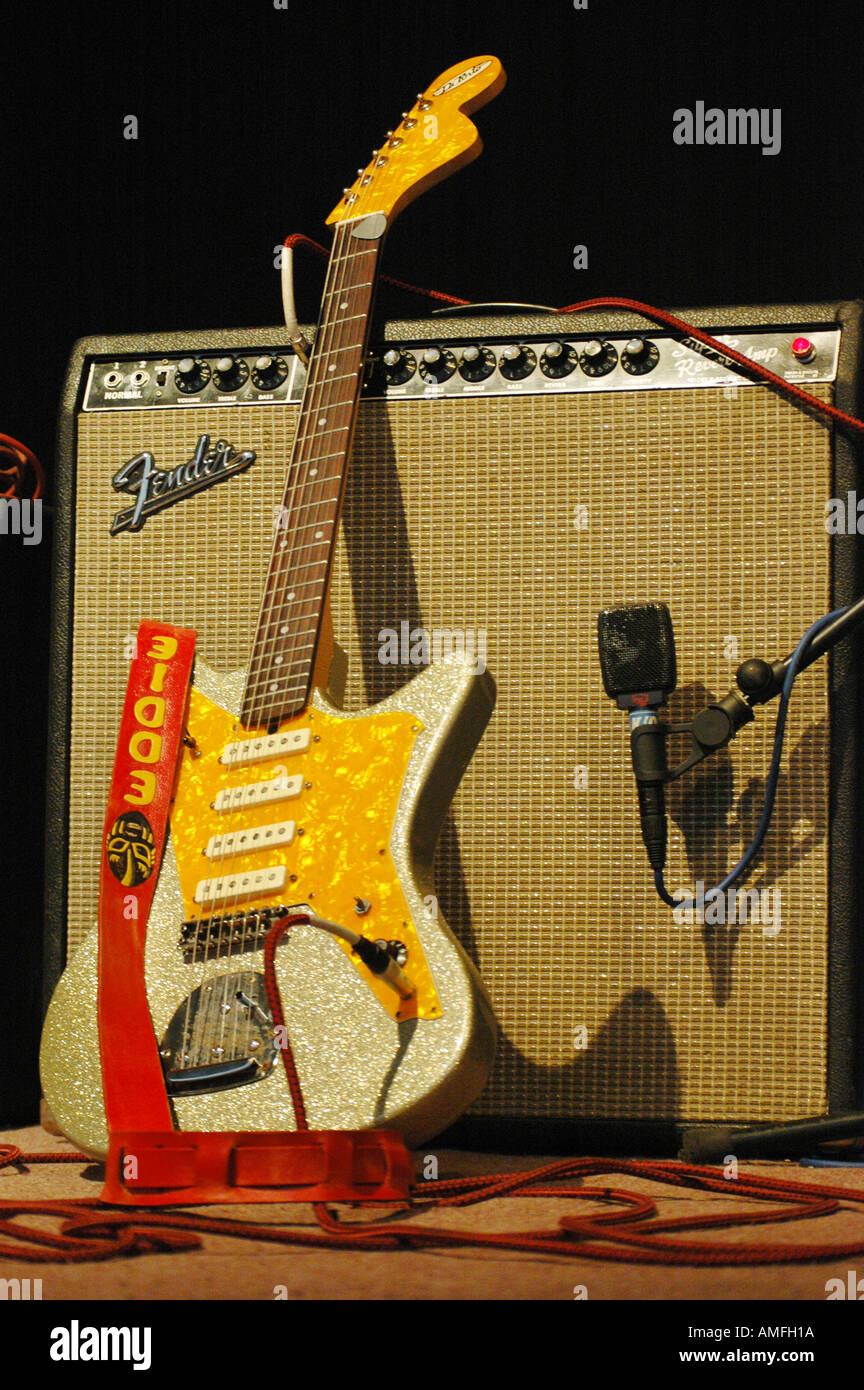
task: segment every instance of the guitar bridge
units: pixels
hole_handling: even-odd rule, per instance
[[[187,921],[182,924],[179,944],[186,962],[191,963],[260,949],[269,930],[280,917],[285,915],[288,909],[282,904],[253,911],[240,912]]]

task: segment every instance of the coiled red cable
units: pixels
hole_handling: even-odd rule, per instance
[[[419,1216],[436,1209],[459,1208],[498,1198],[555,1198],[598,1203],[607,1209],[593,1214],[561,1215],[556,1229],[507,1233],[467,1231],[407,1221],[394,1223],[390,1216],[345,1225],[328,1205],[314,1204],[318,1230],[289,1223],[253,1223],[197,1212],[116,1209],[97,1200],[0,1200],[0,1255],[37,1263],[106,1260],[118,1255],[198,1248],[201,1235],[216,1234],[269,1243],[320,1248],[382,1250],[446,1248],[481,1248],[632,1263],[704,1266],[800,1263],[864,1255],[864,1219],[860,1239],[830,1243],[728,1244],[670,1238],[670,1234],[831,1216],[846,1206],[864,1211],[864,1192],[744,1173],[729,1181],[719,1170],[672,1161],[581,1157],[559,1161],[535,1169],[502,1174],[418,1182],[411,1191],[412,1215]],[[673,1218],[660,1216],[654,1197],[620,1188],[583,1186],[586,1177],[620,1174],[669,1185],[747,1198],[771,1207]],[[282,1030],[280,1049],[294,1104],[297,1129],[308,1129],[300,1083],[287,1035],[275,967],[275,951],[285,931],[305,918],[299,914],[283,917],[270,928],[264,945],[265,983],[275,1028]],[[22,1153],[15,1145],[0,1145],[0,1166],[88,1162],[81,1153]],[[17,1220],[13,1217],[58,1217],[59,1231]]]
[[[825,1217],[851,1207],[864,1213],[864,1191],[746,1174],[729,1181],[717,1170],[666,1160],[584,1158],[567,1159],[533,1170],[478,1177],[419,1182],[412,1191],[412,1216],[421,1217],[432,1210],[466,1206],[497,1198],[555,1198],[597,1203],[607,1209],[591,1214],[562,1214],[556,1228],[503,1233],[461,1230],[404,1220],[394,1224],[390,1216],[344,1225],[329,1207],[315,1206],[319,1229],[283,1222],[250,1222],[194,1211],[113,1209],[97,1199],[0,1199],[0,1256],[35,1263],[77,1263],[117,1256],[201,1247],[201,1235],[214,1234],[289,1246],[375,1250],[465,1248],[501,1250],[630,1263],[699,1266],[741,1266],[833,1260],[864,1254],[864,1220],[860,1238],[829,1243],[785,1242],[743,1244],[672,1238],[674,1234]],[[765,1208],[680,1217],[660,1216],[654,1197],[616,1187],[584,1187],[586,1177],[617,1174],[772,1204]],[[83,1154],[23,1153],[13,1145],[1,1145],[0,1166],[88,1162]],[[60,1229],[47,1231],[41,1223],[13,1218],[57,1217]]]
[[[19,441],[5,434],[0,434],[0,459],[13,459],[12,467],[8,467],[0,463],[0,498],[10,499],[14,497],[36,499],[42,497],[45,482],[43,469],[35,453]],[[33,475],[28,479],[28,473]]]

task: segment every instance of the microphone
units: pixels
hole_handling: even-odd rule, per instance
[[[605,691],[629,715],[631,754],[638,792],[642,833],[650,864],[655,873],[664,869],[667,838],[664,786],[667,770],[665,729],[658,720],[656,712],[676,686],[676,667],[674,637],[670,612],[662,602],[620,606],[602,611],[598,616],[598,647]]]

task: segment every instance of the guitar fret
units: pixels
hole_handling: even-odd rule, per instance
[[[313,613],[293,613],[289,614],[271,605],[263,611],[262,633],[261,638],[262,642],[273,641],[278,637],[283,638],[308,635],[316,630],[315,626],[298,626],[317,616]]]
[[[292,658],[303,651],[314,650],[315,642],[298,647],[296,646],[292,647]],[[270,664],[279,666],[284,665],[288,665],[288,663],[273,658],[272,652],[269,658]],[[291,665],[297,664],[292,660]],[[272,641],[276,639],[266,639]]]
[[[329,527],[334,524],[333,519],[328,517],[319,520],[311,520],[303,522],[298,526],[291,528],[291,533],[295,535],[302,531],[311,529],[314,527]]]
[[[306,509],[310,507],[319,507],[325,503],[337,501],[336,495],[335,497],[315,500],[305,503],[295,504],[291,507],[291,511],[294,512]],[[338,480],[335,478],[331,479],[329,478],[325,481],[333,481]]]
[[[275,666],[277,669],[276,674],[280,674],[284,680],[298,678],[300,673],[310,665],[310,655],[298,655],[296,660],[287,659],[282,663],[275,663],[274,658],[277,653],[274,648],[263,656],[256,671],[255,680],[258,685],[265,678],[272,679]],[[307,652],[313,651],[316,643],[309,643],[306,648]]]
[[[317,561],[307,562],[297,567],[298,570],[322,565],[327,563],[326,559]]]
[[[334,426],[326,428],[316,427],[313,438],[320,438],[327,434],[344,431],[350,428],[350,425],[346,424],[344,425]],[[329,409],[331,407],[324,407]]]
[[[335,453],[316,453],[309,459],[303,459],[304,463],[324,463],[329,459],[343,459],[344,454],[342,449],[338,449]],[[338,477],[342,477],[341,473]]]
[[[335,376],[322,376],[320,380],[316,377],[312,383],[312,388],[319,386],[326,386],[338,381],[354,379],[357,373],[348,373]],[[322,355],[325,356],[332,355],[335,349],[325,350]]]
[[[335,327],[341,324],[349,322],[355,319],[364,319],[368,316],[365,313],[361,314],[350,315],[331,321]]]
[[[296,686],[302,687],[304,683],[303,678],[298,677],[289,681],[285,681],[281,683],[283,691],[288,690]],[[266,683],[273,684],[272,680],[268,681],[267,676],[263,676],[257,683],[259,688]],[[308,682],[308,674],[306,679]]]
[[[297,581],[297,587],[301,588],[304,587],[308,587],[311,585],[320,585],[321,580],[311,579]],[[310,601],[307,599],[299,601]]]
[[[279,673],[282,677],[280,684],[287,686],[300,682],[305,678],[303,672],[308,678],[308,669],[310,665],[310,659],[307,655],[291,666],[286,663],[284,670]],[[274,675],[272,657],[268,657],[267,663],[263,663],[256,674],[256,680],[253,688],[260,688],[262,684],[273,681]]]
[[[317,629],[316,627],[302,629],[293,634],[295,636],[302,636],[311,635],[315,633]],[[283,635],[280,633],[266,638],[265,641],[270,642],[274,642],[277,640],[277,636]]]
[[[289,547],[287,537],[282,543],[280,548],[283,553],[282,558],[286,558],[288,554],[292,555],[297,554],[308,549],[318,547],[323,544],[329,547],[329,540],[322,536],[307,542],[300,544],[292,544]],[[332,526],[333,522],[325,522],[321,525]]]
[[[354,289],[364,288],[369,286],[374,282],[370,281],[365,281],[358,284],[350,286],[347,290],[333,290],[325,293],[324,298],[334,297],[338,294],[343,294]]]

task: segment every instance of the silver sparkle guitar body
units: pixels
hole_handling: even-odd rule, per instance
[[[414,1146],[441,1131],[469,1105],[485,1084],[494,1056],[496,1030],[492,1011],[476,970],[437,911],[432,888],[432,856],[452,795],[489,719],[494,701],[494,682],[455,655],[426,669],[400,691],[366,711],[345,714],[316,690],[308,711],[353,736],[379,742],[382,717],[402,712],[413,717],[410,752],[390,825],[378,827],[403,908],[406,904],[440,1008],[436,1017],[393,1018],[336,940],[309,927],[295,927],[276,951],[277,974],[287,1029],[302,1084],[309,1125],[314,1129],[395,1128]],[[108,1147],[97,1017],[97,932],[94,928],[69,963],[53,997],[44,1025],[40,1069],[45,1097],[62,1132],[85,1152],[103,1157]],[[221,990],[229,1008],[237,997],[250,1001],[263,976],[261,948],[191,961],[180,946],[185,904],[170,825],[146,935],[146,989],[157,1044],[190,1001]],[[179,1130],[291,1130],[296,1122],[280,1058],[251,1082],[169,1097]],[[322,840],[315,910],[329,917],[328,881],[355,884],[360,898],[369,879],[369,863],[349,864],[352,816],[339,812],[340,822]],[[236,719],[246,672],[218,674],[197,661],[194,686],[201,697]],[[298,762],[307,786],[323,775],[322,759],[335,756],[327,740],[310,744]],[[400,931],[372,888],[369,934],[387,939]],[[353,816],[363,817],[365,795],[358,785]],[[296,899],[285,886],[278,896],[283,903],[303,901],[301,885]],[[288,867],[297,841],[282,851]],[[415,963],[409,954],[404,968],[410,976]],[[340,795],[353,795],[340,781]]]

